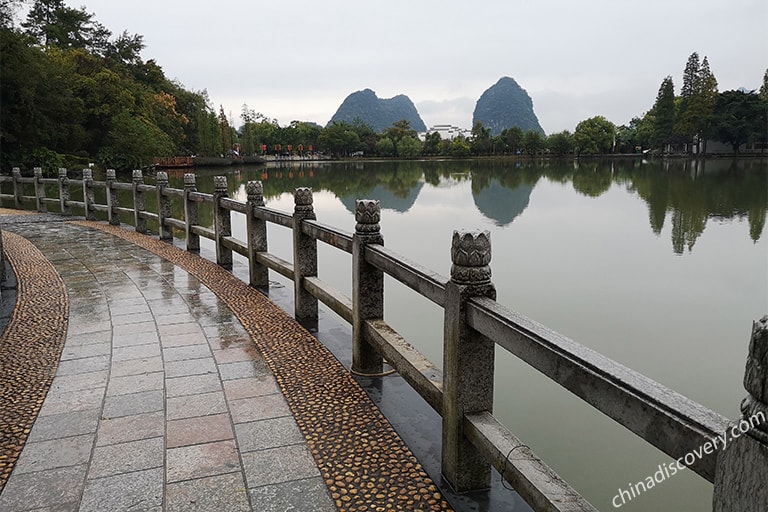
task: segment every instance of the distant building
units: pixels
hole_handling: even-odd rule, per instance
[[[434,125],[425,132],[419,133],[419,137],[423,142],[427,134],[436,132],[439,133],[442,139],[452,140],[459,135],[467,137],[471,134],[471,130],[447,124],[437,124],[439,125]]]

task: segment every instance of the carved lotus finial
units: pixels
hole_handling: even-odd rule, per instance
[[[454,231],[452,240],[451,253],[451,259],[453,264],[451,268],[451,279],[455,282],[464,284],[469,283],[481,283],[490,282],[491,272],[489,265],[491,258],[490,232],[486,231]]]
[[[294,202],[296,206],[308,206],[313,204],[313,195],[312,188],[306,187],[300,187],[295,189],[294,198]]]
[[[213,181],[214,179],[214,190],[217,192],[227,192],[227,181],[226,176],[214,176]]]
[[[196,175],[193,173],[185,173],[184,176],[184,186],[186,187],[195,186],[196,184]]]
[[[167,172],[163,171],[158,171],[156,175],[156,181],[158,185],[163,186],[167,186],[168,184],[168,176]]]

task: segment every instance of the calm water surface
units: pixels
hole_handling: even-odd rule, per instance
[[[462,228],[490,230],[493,250],[491,265],[499,302],[731,418],[737,417],[744,392],[741,383],[752,321],[768,313],[768,249],[765,226],[768,203],[768,160],[647,161],[626,160],[581,163],[481,162],[371,162],[237,169],[229,177],[231,195],[245,201],[245,182],[262,179],[268,207],[292,212],[294,187],[312,186],[317,220],[353,232],[355,198],[380,199],[385,245],[414,261],[449,276],[451,231]],[[614,510],[610,502],[620,489],[645,478],[670,459],[501,349],[497,352],[495,415],[600,510]],[[442,362],[442,310],[391,279],[386,282],[385,320],[440,366]],[[688,470],[669,479],[620,509],[630,511],[668,510],[687,511],[710,510],[712,485]],[[319,277],[350,294],[350,256],[320,244]],[[270,225],[269,251],[291,261],[290,231]],[[199,190],[212,192],[212,175],[223,173],[220,169],[198,171]],[[232,216],[237,238],[245,239],[243,217]]]

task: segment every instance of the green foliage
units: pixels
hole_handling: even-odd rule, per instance
[[[422,149],[422,144],[420,140],[414,136],[406,135],[397,143],[397,152],[399,157],[404,158],[415,158],[421,155]]]
[[[522,143],[524,151],[531,156],[542,153],[546,146],[546,140],[543,134],[537,131],[532,130],[524,133]]]
[[[439,132],[431,132],[426,134],[425,141],[422,151],[423,154],[431,156],[439,155],[441,152],[441,144],[442,140],[441,136]]]
[[[655,147],[661,148],[665,144],[673,140],[675,123],[675,104],[674,85],[671,76],[667,76],[662,82],[654,105],[651,111],[652,112],[653,126],[651,144]]]
[[[699,64],[698,59],[698,54],[694,53],[690,57],[684,73],[684,82],[680,99],[675,130],[677,136],[684,140],[690,140],[695,136],[704,134],[714,109],[718,94],[717,81],[710,69],[707,57]]]
[[[523,147],[522,143],[524,134],[522,129],[516,125],[510,128],[502,130],[500,136],[504,144],[506,151],[515,155]]]
[[[574,136],[575,149],[578,155],[587,155],[606,154],[612,151],[616,129],[615,125],[601,116],[596,116],[579,123],[575,129]]]
[[[353,152],[362,150],[362,143],[358,135],[350,124],[345,122],[333,122],[330,126],[326,127],[318,137],[318,146],[332,155],[341,156],[347,156]]]
[[[470,144],[467,139],[461,136],[458,136],[452,140],[448,149],[449,156],[455,157],[462,158],[471,156],[471,148]]]
[[[378,155],[386,157],[390,157],[395,155],[395,146],[392,140],[388,137],[382,137],[377,141],[375,148]]]
[[[725,91],[718,96],[713,117],[711,134],[715,139],[732,145],[733,151],[737,153],[741,144],[757,140],[768,141],[768,102],[755,93],[747,93],[740,91]]]
[[[174,144],[170,137],[154,124],[146,119],[134,116],[127,112],[123,112],[114,119],[113,126],[106,139],[107,143],[99,153],[99,160],[107,167],[118,169],[136,169],[144,167],[152,163],[154,157],[172,156],[174,152]]]
[[[471,133],[470,144],[472,154],[477,155],[490,154],[493,146],[491,139],[491,128],[484,128],[482,121],[479,120],[474,122]]]
[[[574,143],[573,135],[567,129],[561,132],[549,135],[547,139],[547,149],[553,154],[561,157],[569,154],[573,151]]]
[[[215,145],[218,153],[228,141],[220,139],[223,132],[219,129],[219,140],[213,144],[211,139],[217,135],[210,124],[212,113],[205,94],[191,92],[165,78],[161,68],[152,60],[143,63],[140,53],[144,46],[142,36],[125,33],[115,37],[83,8],[71,9],[61,0],[36,0],[20,30],[7,23],[0,28],[2,90],[2,109],[0,113],[0,141],[3,146],[0,163],[4,171],[15,165],[30,166],[51,165],[50,152],[61,155],[81,154],[89,160],[120,169],[151,163],[152,157],[178,153],[199,153]],[[147,133],[157,137],[157,141],[138,145],[128,141],[133,136],[147,143]],[[124,153],[135,147],[143,150],[134,156]]]

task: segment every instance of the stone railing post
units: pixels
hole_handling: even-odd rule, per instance
[[[713,498],[713,512],[764,512],[768,503],[768,415],[768,316],[764,316],[761,320],[753,324],[752,333],[743,384],[749,395],[741,403],[742,419],[732,422],[725,432],[726,444],[717,458]]]
[[[199,252],[200,248],[200,239],[199,235],[192,232],[192,226],[199,225],[199,210],[198,203],[190,199],[190,194],[197,191],[196,186],[196,175],[193,173],[184,173],[184,211],[186,227],[186,248],[188,251]]]
[[[247,198],[246,209],[246,226],[248,245],[248,253],[250,285],[256,287],[269,287],[269,281],[268,268],[257,262],[257,252],[268,252],[267,235],[267,228],[266,221],[255,217],[254,213],[257,208],[265,206],[263,195],[263,185],[261,181],[248,181],[246,185]]]
[[[117,209],[119,206],[119,200],[118,191],[112,187],[116,180],[116,173],[115,169],[107,169],[105,178],[106,188],[106,195],[108,210],[108,221],[110,225],[118,226],[120,223],[119,213]]]
[[[216,252],[217,263],[221,266],[228,269],[232,268],[233,259],[232,250],[224,246],[222,242],[222,238],[231,236],[231,211],[220,206],[221,198],[228,198],[228,189],[226,176],[214,176],[214,184],[213,203]]]
[[[42,167],[34,167],[35,188],[36,208],[38,212],[47,212],[47,205],[45,201],[46,196],[45,187],[44,183],[42,182],[43,176]]]
[[[293,217],[293,236],[295,316],[298,320],[311,321],[316,321],[318,317],[318,300],[304,289],[304,277],[311,276],[317,276],[317,240],[302,233],[302,221],[307,220],[315,220],[316,216],[313,207],[313,194],[311,188],[301,187],[295,189],[294,199],[295,205]]]
[[[469,327],[465,321],[467,301],[473,297],[483,296],[496,300],[496,290],[491,281],[491,245],[489,232],[454,231],[451,249],[451,278],[445,288],[443,377],[444,392],[442,442],[442,473],[457,493],[490,488],[491,467],[463,434],[463,418],[465,414],[487,411],[492,413],[493,403],[494,363],[495,343]]]
[[[92,206],[95,202],[95,199],[93,173],[91,169],[83,169],[82,173],[83,175],[83,192],[85,216],[86,220],[95,221],[96,219],[95,211]]]
[[[23,201],[22,197],[23,195],[23,184],[20,182],[21,176],[22,178],[20,168],[14,167],[12,170],[13,185],[14,203],[14,209],[22,209]]]
[[[164,221],[172,216],[170,197],[165,196],[163,192],[168,185],[168,176],[166,171],[158,171],[156,175],[156,188],[158,211],[158,232],[160,240],[173,240],[172,228]]]
[[[380,232],[380,223],[381,209],[379,200],[357,200],[355,206],[355,216],[356,224],[353,236],[352,265],[352,301],[353,305],[352,318],[352,370],[362,374],[374,374],[381,373],[383,368],[383,357],[364,339],[363,328],[364,322],[369,319],[382,319],[384,312],[384,281],[383,272],[365,261],[365,249],[367,245],[383,245],[383,237]]]
[[[141,170],[133,170],[132,176],[134,211],[134,223],[136,232],[147,234],[147,220],[141,216],[142,212],[146,211],[146,199],[144,191],[139,187],[144,184],[143,179],[143,175]]]
[[[60,210],[63,215],[71,215],[71,208],[69,204],[70,196],[69,181],[66,168],[58,168],[59,194]]]

